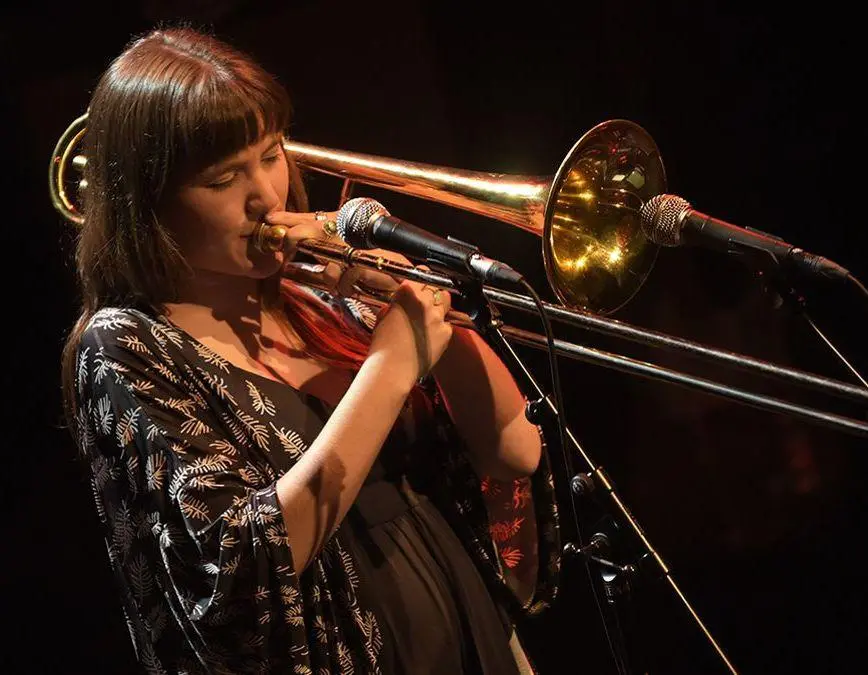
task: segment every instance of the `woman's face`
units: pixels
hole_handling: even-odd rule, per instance
[[[250,236],[257,224],[271,211],[285,210],[289,186],[288,165],[281,146],[281,134],[271,134],[236,154],[205,169],[184,183],[168,201],[160,216],[161,222],[171,231],[189,264],[197,271],[257,278],[265,278],[278,272],[283,262],[283,253],[261,253],[254,248]]]

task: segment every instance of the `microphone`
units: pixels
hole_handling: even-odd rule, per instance
[[[339,235],[348,245],[361,249],[384,248],[470,275],[484,283],[497,282],[520,284],[524,278],[506,264],[481,255],[477,247],[451,238],[443,238],[394,217],[376,200],[364,196],[347,201],[338,211],[336,224]]]
[[[740,252],[744,247],[769,254],[780,263],[790,265],[803,272],[836,280],[846,280],[850,275],[849,271],[832,261],[818,255],[812,254],[790,244],[775,236],[750,228],[742,228],[694,210],[686,200],[675,195],[661,194],[652,198],[642,206],[640,214],[643,231],[652,242],[663,246],[698,245],[729,252]]]

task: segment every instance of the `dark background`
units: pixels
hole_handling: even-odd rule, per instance
[[[6,396],[2,472],[2,673],[136,673],[84,474],[60,418],[59,358],[62,340],[77,311],[69,228],[51,207],[47,186],[49,158],[62,131],[84,110],[97,76],[131,36],[163,20],[190,18],[254,54],[287,85],[297,108],[293,132],[300,141],[465,169],[550,176],[582,133],[606,119],[627,118],[645,127],[661,149],[671,192],[687,197],[696,208],[738,224],[764,229],[838,262],[866,281],[862,132],[855,101],[863,84],[864,40],[853,18],[830,3],[785,11],[718,3],[497,3],[349,2],[133,0],[119,4],[26,2],[3,9],[0,24],[7,250],[4,388]],[[860,555],[864,534],[866,445],[856,436],[696,392],[574,361],[560,360],[568,422],[592,459],[603,465],[694,609],[740,673],[864,672],[867,594]],[[719,254],[678,247],[662,250],[647,284],[616,319],[849,381],[855,381],[801,315],[775,305],[750,269]],[[567,564],[561,601],[546,614],[522,626],[529,651],[543,673],[615,672],[584,568]],[[631,632],[652,673],[724,673],[727,668],[669,584],[647,581],[632,596],[637,620]],[[469,240],[521,270],[545,298],[554,299],[544,276],[539,238],[494,221],[392,193],[361,190],[380,199],[392,213],[442,234]],[[859,371],[868,371],[864,346],[868,300],[853,290],[799,279],[811,318]],[[865,409],[661,352],[561,327],[558,336],[863,418]],[[308,177],[315,208],[334,209],[340,184],[327,176]],[[546,388],[550,374],[542,352],[520,350]],[[532,316],[509,317],[516,326],[540,330]]]

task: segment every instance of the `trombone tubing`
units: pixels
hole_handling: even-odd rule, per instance
[[[781,400],[627,357],[561,340],[554,339],[555,353],[572,359],[599,364],[618,370],[697,389],[755,407],[798,417],[832,427],[868,436],[868,423]],[[718,350],[704,345],[543,302],[543,309],[552,319],[654,345],[681,350],[699,356],[831,392],[868,401],[868,390],[827,378],[748,357],[737,353]],[[347,266],[358,266],[379,271],[391,276],[412,280],[460,294],[460,288],[454,279],[438,272],[402,263],[343,244],[320,240],[302,240],[297,247],[312,256]],[[483,294],[491,303],[537,314],[539,310],[532,298],[484,286]],[[544,350],[549,347],[545,336],[510,326],[498,325],[504,335],[522,344]],[[374,291],[359,290],[354,299],[382,308],[389,300]],[[468,327],[476,326],[468,315],[453,310],[446,318],[453,324]]]
[[[543,306],[549,318],[570,325],[621,337],[641,343],[687,353],[694,356],[760,373],[863,402],[868,402],[868,389],[750,357],[740,353],[716,349],[706,345],[663,333],[640,328],[627,323],[611,320],[586,312],[543,302]],[[298,247],[312,255],[351,266],[356,265],[453,291],[458,291],[457,285],[453,279],[443,274],[400,263],[347,246],[319,240],[304,240]],[[538,308],[530,297],[486,286],[482,289],[485,297],[494,304],[537,314]]]

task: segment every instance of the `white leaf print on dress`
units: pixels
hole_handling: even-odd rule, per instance
[[[286,453],[295,460],[299,459],[307,449],[307,445],[303,440],[295,431],[282,427],[278,429],[272,422],[270,425]]]
[[[180,429],[182,433],[191,436],[199,436],[211,432],[211,428],[206,423],[195,417],[188,417],[181,425]]]
[[[196,407],[196,403],[193,399],[187,398],[167,398],[167,399],[155,397],[155,402],[161,406],[167,409],[178,411],[187,416],[191,416],[194,414]]]
[[[342,675],[353,675],[354,671],[354,667],[349,649],[343,641],[337,641],[336,645],[338,654],[338,658],[340,665]]]
[[[201,493],[210,490],[218,489],[221,485],[221,484],[214,475],[204,475],[200,476],[193,476],[189,478],[185,489]]]
[[[187,487],[191,477],[205,475],[209,473],[213,473],[225,471],[232,465],[232,461],[228,458],[222,455],[208,455],[199,457],[182,469],[176,472],[172,478],[170,483],[168,492],[171,499],[176,499],[180,492]]]
[[[133,557],[127,566],[128,574],[134,597],[141,603],[144,603],[145,599],[153,590],[153,579],[150,572],[148,562],[144,555],[140,553]]]
[[[118,330],[121,328],[135,329],[138,325],[136,321],[127,314],[124,310],[112,308],[105,308],[98,311],[91,320],[90,327],[94,329],[104,329],[112,331]]]
[[[221,398],[230,401],[233,405],[236,405],[236,401],[229,390],[228,386],[222,378],[211,374],[198,366],[197,369],[203,378],[216,394]]]
[[[239,544],[239,540],[227,532],[224,532],[221,537],[220,543],[221,549],[230,550]]]
[[[130,443],[137,430],[137,418],[142,408],[138,408],[125,410],[116,428],[116,436],[119,444],[123,447]]]
[[[97,421],[98,427],[101,433],[105,436],[110,435],[114,417],[111,405],[111,399],[109,394],[107,394],[98,400],[94,411],[94,415]]]
[[[259,502],[257,505],[254,516],[257,522],[258,522],[264,526],[277,522],[282,516],[281,510],[271,504]]]
[[[221,568],[221,570],[224,574],[233,575],[236,573],[241,562],[241,555],[240,553],[235,556],[226,562]]]
[[[219,574],[220,570],[219,566],[214,563],[209,561],[202,565],[202,570],[207,574],[215,576]]]
[[[138,470],[138,456],[134,455],[127,456],[126,464],[127,480],[133,497],[135,497],[138,493],[139,482],[137,478]]]
[[[165,455],[161,452],[156,452],[148,456],[145,469],[147,486],[149,490],[157,491],[161,490],[166,476],[166,460]]]
[[[159,373],[166,380],[176,385],[180,385],[182,380],[167,366],[162,361],[151,361],[151,365],[155,371]]]
[[[91,465],[92,469],[92,479],[97,490],[102,491],[109,480],[117,480],[121,474],[120,470],[116,465],[114,458],[107,457],[103,455],[98,455],[94,457]]]
[[[154,652],[153,648],[149,642],[143,642],[140,646],[139,657],[148,674],[165,675],[166,671],[162,668],[158,658]]]
[[[300,604],[294,604],[284,610],[284,618],[287,624],[287,625],[295,627],[303,627],[304,624],[303,609]]]
[[[183,340],[180,334],[175,330],[163,324],[157,323],[151,323],[151,333],[161,347],[166,348],[167,340],[173,343],[179,350],[183,344]]]
[[[181,495],[179,499],[179,504],[182,512],[186,517],[200,521],[207,522],[211,522],[210,512],[206,503],[199,499],[185,495]]]
[[[318,615],[314,618],[313,627],[315,638],[317,642],[323,645],[328,645],[328,630],[322,616]]]
[[[77,376],[77,388],[79,396],[83,395],[84,391],[84,386],[88,370],[88,366],[87,361],[90,350],[90,347],[84,347],[78,355]]]
[[[101,348],[94,360],[95,365],[94,374],[94,381],[96,384],[100,384],[108,372],[109,368],[108,360],[104,355],[104,354]]]
[[[370,654],[376,658],[382,648],[383,642],[382,637],[376,617],[372,611],[366,610],[361,618],[361,628],[365,638],[366,646]]]
[[[191,343],[198,355],[208,364],[216,366],[222,371],[228,374],[230,370],[228,361],[214,352],[209,348],[203,344],[197,341],[192,341]]]
[[[118,507],[112,515],[112,542],[116,550],[120,552],[122,558],[125,558],[131,546],[135,536],[135,532],[129,507],[123,499]]]
[[[136,335],[126,335],[121,337],[117,338],[118,342],[126,346],[127,350],[137,353],[151,355],[152,357],[152,353],[148,348]]]
[[[272,544],[280,546],[288,546],[288,536],[278,527],[269,527],[266,531],[266,539]]]
[[[91,486],[94,498],[95,505],[98,516],[101,522],[106,523],[106,512],[102,495],[97,488],[96,483],[93,479],[90,480]]]
[[[280,592],[282,600],[287,604],[294,604],[298,602],[300,594],[298,590],[293,587],[285,584],[280,586]]]
[[[260,414],[266,414],[270,416],[275,416],[276,409],[273,403],[268,397],[261,393],[257,387],[253,383],[248,380],[245,380],[255,410]]]
[[[214,449],[217,453],[231,457],[237,456],[237,450],[228,440],[220,438],[209,443],[209,448]]]
[[[140,379],[133,382],[130,386],[133,391],[140,394],[147,393],[153,390],[154,386],[151,381],[145,380]]]
[[[97,439],[95,430],[88,419],[88,415],[87,411],[84,407],[80,407],[75,413],[78,441],[86,454],[90,454],[90,451],[94,448]]]
[[[146,620],[150,635],[152,640],[156,641],[164,630],[167,620],[167,614],[162,605],[157,604],[153,606],[153,608],[149,613]]]
[[[249,485],[260,487],[265,483],[264,479],[260,471],[254,466],[248,463],[243,467],[239,468],[238,472],[241,478]]]
[[[233,409],[233,414],[249,433],[258,447],[267,451],[269,444],[269,436],[267,428],[263,423],[259,422],[252,416],[239,409]]]

